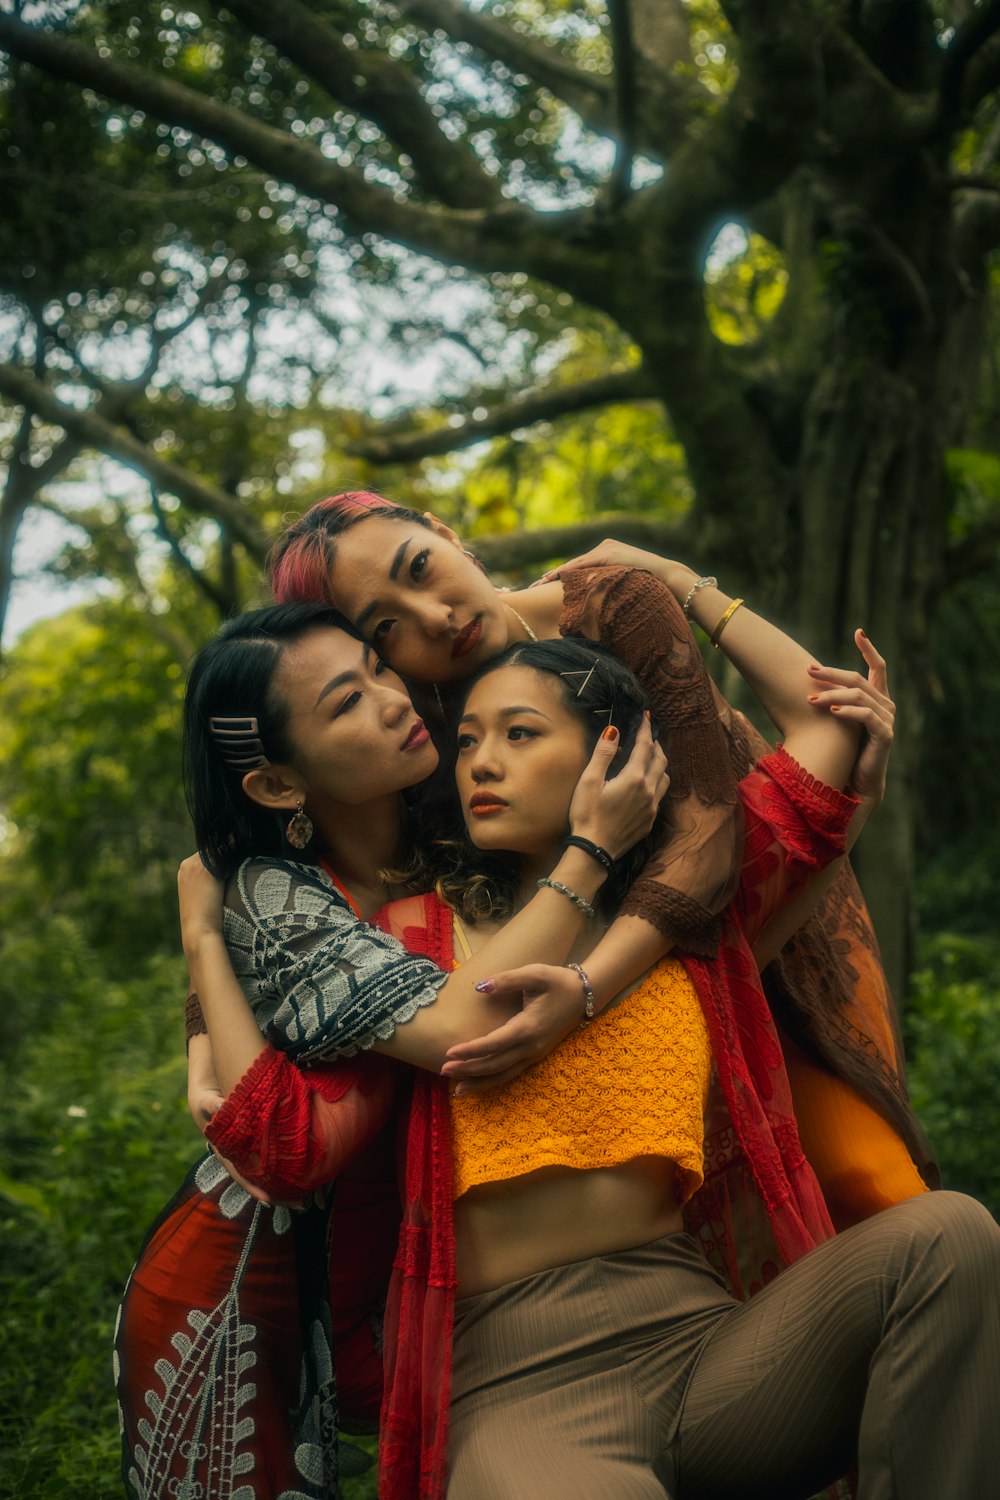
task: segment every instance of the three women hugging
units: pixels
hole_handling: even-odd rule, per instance
[[[844,857],[882,791],[893,717],[882,660],[859,632],[868,675],[817,666],[793,641],[689,568],[609,543],[516,595],[495,589],[448,527],[376,496],[353,493],[314,506],[277,544],[271,567],[277,605],[229,621],[195,661],[186,700],[186,778],[200,855],[181,866],[182,931],[191,977],[190,1099],[211,1146],[149,1233],[124,1295],[115,1349],[126,1489],[133,1500],[327,1500],[337,1494],[347,1431],[378,1429],[381,1500],[620,1500],[810,1496],[849,1473],[864,1500],[986,1495],[999,1462],[1000,1230],[977,1202],[940,1191],[906,1098],[893,1016],[866,913]],[[748,682],[784,740],[773,753],[709,681],[688,621],[706,630]]]

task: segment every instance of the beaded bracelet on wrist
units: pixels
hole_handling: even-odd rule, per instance
[[[682,606],[682,611],[686,618],[691,619],[691,606],[695,595],[702,587],[718,587],[718,581],[715,576],[708,575],[697,578],[688,592]]]
[[[583,912],[586,917],[591,918],[595,917],[595,909],[586,899],[564,884],[546,877],[538,880],[537,884],[538,888],[549,888],[564,896],[572,902]]]
[[[568,962],[563,966],[576,973],[582,984],[584,999],[584,1015],[580,1025],[586,1025],[595,1019],[595,1010],[596,998],[589,977],[585,971],[578,963]]]

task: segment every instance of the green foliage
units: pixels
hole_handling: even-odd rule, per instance
[[[710,265],[706,272],[706,311],[714,334],[723,344],[740,345],[756,342],[778,311],[785,296],[788,280],[784,257],[774,246],[757,234],[749,234],[744,252],[718,265]]]
[[[111,1340],[116,1307],[143,1234],[200,1150],[186,1107],[180,1019],[184,969],[179,958],[150,958],[120,982],[108,981],[105,960],[69,919],[54,917],[19,926],[4,921],[0,950],[0,996],[8,1045],[0,1070],[0,1296],[5,1310],[0,1331],[0,1444],[5,1454],[0,1494],[24,1500],[99,1500],[119,1494],[117,1425],[111,1378]]]
[[[995,936],[973,937],[944,932],[926,941],[920,969],[913,977],[907,1020],[910,1058],[910,1085],[915,1108],[935,1148],[946,1187],[973,1194],[1000,1217],[1000,946]]]
[[[108,982],[103,952],[89,945],[78,927],[65,918],[52,918],[22,932],[5,923],[0,945],[0,1001],[10,1042],[0,1064],[0,1297],[5,1312],[0,1327],[0,1500],[118,1500],[120,1449],[111,1367],[112,1338],[118,1303],[147,1229],[202,1152],[186,1106],[181,1017],[185,975],[180,958],[157,956],[137,966],[125,980]],[[371,1466],[342,1483],[342,1500],[375,1500],[375,1470]],[[374,1440],[353,1436],[343,1461],[346,1473],[354,1473],[374,1451]]]
[[[0,688],[0,805],[4,811],[7,866],[5,899],[14,920],[30,921],[39,910],[71,914],[106,952],[106,962],[116,969],[153,945],[172,946],[176,932],[174,881],[177,863],[192,847],[180,779],[180,716],[185,669],[175,653],[179,644],[153,635],[152,622],[108,601],[35,626],[11,653]]]
[[[548,525],[557,525],[622,509],[680,518],[689,508],[691,492],[681,449],[657,407],[632,404],[612,407],[566,420],[531,440],[500,439],[461,482],[458,527],[470,536]]]
[[[930,652],[922,673],[924,730],[918,789],[917,842],[932,881],[921,894],[922,917],[926,930],[983,931],[995,926],[1000,875],[1000,851],[983,827],[985,811],[1000,806],[1000,759],[995,751],[1000,735],[1000,592],[995,569],[978,574],[954,586],[940,600],[931,633]]]

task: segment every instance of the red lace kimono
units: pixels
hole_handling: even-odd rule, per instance
[[[901,1041],[869,914],[851,869],[845,864],[813,915],[764,972],[764,990],[779,1027],[806,1140],[839,1229],[888,1205],[940,1181],[929,1147],[908,1101]],[[720,912],[740,870],[736,785],[769,748],[759,733],[721,698],[708,676],[687,620],[668,589],[649,572],[619,567],[563,569],[564,608],[559,631],[602,641],[641,679],[659,719],[670,761],[674,837],[651,861],[631,889],[620,910],[649,920],[688,953],[715,953]],[[725,1122],[714,1134],[719,1151],[725,1151]]]
[[[384,1500],[439,1500],[445,1492],[452,1308],[455,1286],[448,1098],[440,1078],[419,1072],[399,1084],[399,1180],[403,1202],[401,1223],[379,1157],[358,1149],[389,1117],[394,1067],[372,1056],[302,1072],[272,1048],[259,1057],[214,1119],[209,1133],[218,1149],[272,1192],[301,1196],[341,1168],[330,1209],[297,1216],[256,1206],[209,1158],[164,1217],[145,1248],[126,1294],[118,1345],[127,1473],[135,1495],[158,1498],[182,1472],[207,1486],[206,1495],[297,1500],[334,1492],[337,1416],[372,1415],[379,1377],[373,1319],[385,1278],[387,1245],[396,1244],[384,1322],[385,1387],[381,1406],[380,1493]],[[718,957],[686,960],[706,1012],[723,1095],[728,1102],[730,1138],[720,1166],[710,1158],[690,1225],[742,1295],[832,1232],[819,1190],[799,1146],[781,1055],[748,944],[805,879],[840,851],[853,801],[814,781],[779,751],[740,785],[747,835],[742,881],[720,927]],[[424,897],[422,923],[400,933],[409,948],[452,967],[451,914],[433,897]],[[329,1281],[319,1268],[318,1248],[330,1233]],[[190,1437],[197,1429],[202,1450],[192,1466]],[[212,1404],[210,1432],[196,1420]],[[152,1421],[138,1417],[144,1390]],[[160,1391],[174,1403],[165,1422]],[[752,1198],[762,1211],[738,1208]]]

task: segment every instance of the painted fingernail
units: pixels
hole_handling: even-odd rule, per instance
[[[644,717],[647,722],[651,722],[651,711],[648,709],[644,711]]]
[[[808,671],[815,673],[817,673],[821,671],[819,664],[811,663],[808,668]]]
[[[492,992],[495,988],[495,980],[492,978],[487,978],[474,984],[474,988],[477,992],[484,993]]]
[[[819,694],[810,694],[807,701],[811,703],[815,703],[819,701]]]
[[[840,712],[841,706],[836,704],[831,704],[830,706],[831,712],[836,713]]]
[[[608,726],[602,733],[601,738],[606,741],[612,742],[618,740],[619,733],[616,727],[612,726]]]

